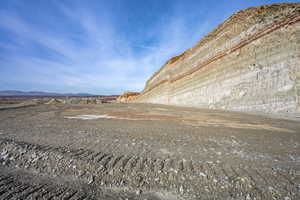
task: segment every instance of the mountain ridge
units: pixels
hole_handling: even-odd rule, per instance
[[[54,92],[36,91],[30,91],[12,90],[0,90],[0,96],[99,96],[99,95],[92,94],[86,93],[60,93]],[[100,95],[100,96],[104,96],[105,95]]]

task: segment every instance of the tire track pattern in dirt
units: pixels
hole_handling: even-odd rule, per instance
[[[77,191],[73,189],[67,188],[60,186],[55,186],[48,184],[34,184],[22,183],[17,180],[17,178],[10,174],[6,174],[0,173],[0,199],[11,199],[18,200],[23,199],[54,199],[75,200],[79,200],[79,199],[83,200],[94,199],[91,195],[86,194],[81,191]]]
[[[5,166],[15,167],[53,176],[64,176],[82,180],[89,184],[95,184],[103,186],[116,187],[124,187],[135,190],[156,191],[164,191],[179,195],[188,199],[204,199],[215,198],[222,199],[226,198],[257,199],[282,199],[286,197],[291,199],[300,197],[300,181],[297,175],[285,172],[280,172],[269,169],[253,169],[246,166],[230,166],[226,164],[206,163],[199,163],[193,160],[176,160],[171,158],[165,159],[124,155],[117,155],[105,152],[95,152],[90,150],[80,149],[70,149],[62,147],[56,147],[33,144],[5,139],[0,139],[0,163]]]

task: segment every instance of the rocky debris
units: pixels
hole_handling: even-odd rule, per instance
[[[68,180],[72,183],[57,182],[72,188],[78,183],[82,187],[94,187],[100,190],[104,188],[133,192],[136,199],[144,200],[146,194],[155,192],[167,199],[286,199],[299,199],[299,125],[298,121],[278,119],[257,115],[234,112],[189,108],[149,104],[122,104],[80,105],[75,104],[45,105],[40,105],[27,108],[0,111],[0,132],[6,133],[0,136],[0,174],[2,169],[16,169],[36,175],[40,178],[45,177]],[[120,115],[128,116],[133,115],[137,116],[143,115],[142,120],[126,120],[118,118],[106,118],[105,113],[109,116]],[[262,128],[254,129],[248,126],[240,128],[244,123],[255,125],[268,125],[268,127],[282,127],[280,131]],[[84,118],[92,118],[94,120],[73,120],[65,119],[66,115]],[[195,119],[189,124],[183,123],[189,119]],[[217,122],[218,126],[211,126],[212,122]],[[134,199],[124,195],[123,199]],[[203,123],[210,124],[204,127]],[[27,179],[21,176],[20,180]]]
[[[47,104],[83,104],[95,104],[110,103],[115,101],[115,99],[96,97],[67,97],[65,98],[52,98],[44,103]]]
[[[94,104],[111,103],[116,102],[116,99],[120,96],[116,95],[113,95],[109,96],[97,96],[85,97],[81,96],[71,97],[65,97],[61,96],[55,97],[49,97],[45,96],[44,98],[43,96],[37,97],[21,97],[23,98],[18,97],[2,98],[0,96],[0,110],[2,106],[3,107],[7,108],[12,107],[17,107],[30,105],[47,104],[45,105],[52,104],[83,104],[81,105],[88,104]]]
[[[101,99],[91,98],[66,98],[65,103],[70,104],[97,104],[102,103],[102,100]]]
[[[65,103],[65,101],[61,99],[51,98],[53,99],[51,99],[47,102],[44,104],[56,104]]]
[[[16,104],[12,104],[0,105],[0,110],[7,110],[16,109],[30,107],[38,105],[39,104],[35,101],[27,101],[20,103]]]
[[[43,146],[9,140],[0,140],[0,161],[4,167],[12,167],[19,169],[50,175],[53,177],[68,177],[72,179],[79,179],[90,185],[99,185],[107,187],[112,187],[127,188],[132,191],[136,191],[135,195],[142,195],[146,191],[164,191],[168,193],[190,199],[209,198],[225,198],[242,199],[295,198],[299,197],[299,183],[296,176],[293,172],[286,173],[281,171],[264,169],[257,170],[243,166],[233,167],[224,163],[210,162],[206,164],[192,163],[194,161],[170,159],[166,160],[123,155],[114,155],[107,152],[95,152],[83,149],[70,149],[59,147]],[[283,179],[277,177],[278,174],[289,178]],[[271,182],[265,182],[261,179],[261,175],[263,179],[272,180]]]
[[[42,200],[46,199],[73,200],[123,200],[127,199],[134,200],[165,200],[164,195],[158,195],[154,193],[139,193],[134,191],[122,190],[117,190],[105,188],[99,188],[99,186],[91,185],[81,187],[61,178],[41,178],[34,173],[27,172],[23,170],[8,170],[0,166],[0,199],[13,199],[17,200],[22,199],[29,199]],[[60,181],[62,183],[56,183]]]

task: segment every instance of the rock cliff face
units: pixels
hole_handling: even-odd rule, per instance
[[[222,24],[206,36],[196,45],[182,54],[171,59],[148,80],[142,93],[130,101],[208,108],[247,111],[280,112],[300,112],[300,3],[278,4],[249,8],[233,15]]]

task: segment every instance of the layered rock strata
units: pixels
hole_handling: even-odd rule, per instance
[[[182,54],[171,59],[147,81],[144,89],[140,95],[133,97],[131,101],[207,108],[246,111],[281,112],[300,112],[300,3],[292,3],[288,4],[276,4],[249,8],[233,15],[205,37],[196,45]]]

